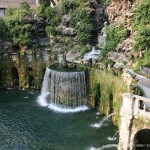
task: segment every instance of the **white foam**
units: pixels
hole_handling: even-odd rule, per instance
[[[26,97],[28,96],[24,97],[26,99],[29,97]]]
[[[112,141],[116,140],[116,137],[108,137],[107,139],[110,141]]]
[[[54,111],[56,112],[67,113],[74,113],[82,111],[85,111],[89,109],[87,106],[81,106],[74,108],[65,108],[58,106],[54,104],[49,104],[48,108],[49,108]]]
[[[37,101],[39,105],[45,107],[49,105],[48,101],[47,103],[47,98],[49,94],[49,92],[45,93],[47,94],[42,94],[39,96]]]
[[[99,148],[97,148],[93,147],[93,146],[88,149],[91,150],[102,150],[106,149],[107,150],[113,148],[111,147],[116,147],[117,149],[118,145],[116,144],[107,144],[109,145],[105,145]]]
[[[99,123],[92,124],[91,127],[95,128],[99,128],[102,127],[103,123],[107,120],[113,115],[116,113],[111,113],[113,114],[109,114],[109,115],[104,117]]]
[[[96,115],[98,115],[103,114],[101,112],[97,112]]]
[[[95,128],[99,128],[103,125],[102,124],[96,123],[94,124],[92,124],[91,127]]]

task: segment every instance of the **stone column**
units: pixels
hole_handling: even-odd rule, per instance
[[[133,98],[133,95],[129,93],[124,93],[123,96],[123,103],[121,109],[120,116],[121,114],[121,123],[119,131],[119,143],[118,150],[129,150],[130,140],[130,135],[131,125],[133,117],[134,111],[133,113],[134,109],[135,101]]]

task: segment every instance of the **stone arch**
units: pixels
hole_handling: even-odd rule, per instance
[[[33,69],[32,67],[27,67],[28,75],[28,79],[29,87],[34,87],[34,82]]]
[[[135,134],[134,139],[134,146],[135,150],[148,150],[150,147],[150,129],[143,129],[141,130],[140,130]]]
[[[11,69],[11,70],[12,77],[13,85],[18,86],[19,84],[19,75],[18,70],[14,65]]]

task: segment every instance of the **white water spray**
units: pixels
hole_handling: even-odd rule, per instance
[[[106,148],[106,150],[110,149],[111,150],[111,148],[116,147],[116,150],[117,150],[118,146],[117,144],[107,144],[109,145],[105,145],[99,148],[91,147],[90,146],[89,150],[105,150]]]
[[[91,127],[95,128],[99,128],[102,127],[103,123],[107,120],[113,115],[116,113],[112,113],[102,119],[99,123],[92,124]]]
[[[51,69],[47,68],[44,76],[42,87],[41,91],[41,95],[39,96],[37,101],[40,105],[46,107],[44,106],[48,106],[47,98],[49,94],[49,88],[48,87],[50,80],[49,78],[50,70]]]
[[[116,140],[116,136],[118,132],[119,134],[119,131],[118,131],[111,137],[107,137],[109,138],[107,139],[111,141]]]

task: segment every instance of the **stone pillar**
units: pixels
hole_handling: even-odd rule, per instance
[[[128,93],[124,93],[123,96],[123,103],[121,109],[120,116],[121,114],[121,123],[119,131],[119,145],[118,150],[129,150],[130,142],[129,143],[130,139],[130,135],[132,119],[133,119],[134,109],[135,101],[132,94]]]

